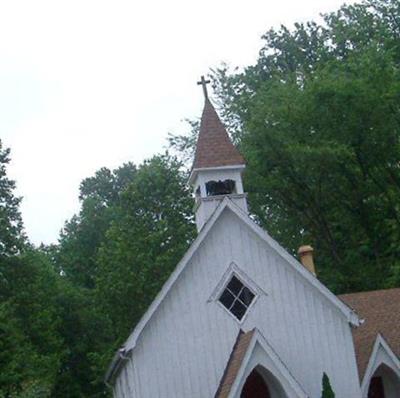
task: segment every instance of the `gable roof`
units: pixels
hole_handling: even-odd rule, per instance
[[[360,318],[364,320],[360,327],[352,330],[360,379],[362,380],[369,362],[377,336],[381,334],[387,342],[396,356],[400,359],[400,335],[399,331],[400,319],[400,288],[390,289],[348,294],[337,296],[349,306],[355,310]]]
[[[378,334],[374,343],[371,355],[369,359],[365,374],[362,380],[361,387],[363,395],[364,397],[368,392],[370,382],[376,370],[383,364],[387,366],[392,370],[400,377],[400,360],[393,352],[382,335]]]
[[[231,141],[224,126],[218,116],[213,106],[207,97],[206,100],[201,119],[200,130],[197,142],[193,169],[210,168],[237,165],[244,165],[245,163],[244,159]]]
[[[227,398],[235,396],[243,380],[246,375],[245,371],[256,345],[259,344],[260,346],[273,363],[276,370],[281,377],[287,381],[291,389],[296,393],[296,397],[305,398],[308,396],[303,389],[293,376],[277,354],[257,328],[246,333],[240,331],[227,364],[225,371],[216,394],[214,398]]]
[[[359,326],[359,320],[355,312],[340,300],[304,267],[260,227],[240,208],[231,201],[229,197],[225,197],[223,201],[220,203],[199,233],[197,237],[192,244],[166,282],[127,340],[123,348],[115,356],[106,374],[106,382],[110,382],[113,377],[116,373],[120,363],[134,348],[138,339],[146,326],[183,271],[206,237],[211,229],[224,211],[227,210],[231,211],[270,247],[281,257],[292,266],[292,269],[296,272],[311,285],[335,307],[345,316],[349,323],[355,326]]]

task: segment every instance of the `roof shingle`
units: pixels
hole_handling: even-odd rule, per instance
[[[252,338],[254,334],[254,329],[246,333],[240,330],[236,341],[227,364],[225,371],[216,394],[215,393],[215,398],[226,398],[228,397],[233,384],[235,381]]]
[[[218,116],[213,106],[210,101],[206,99],[200,126],[200,130],[196,147],[195,157],[193,165],[193,169],[216,167],[235,165],[244,165],[245,163],[244,159],[231,141],[224,126]]]
[[[379,333],[382,335],[396,356],[400,358],[400,335],[399,331],[400,319],[400,287],[394,289],[390,289],[348,294],[337,296],[357,312],[360,318],[364,319],[364,323],[357,328],[353,328],[353,336],[360,379],[363,379],[376,338]]]

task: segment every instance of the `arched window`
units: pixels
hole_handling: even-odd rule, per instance
[[[240,397],[243,398],[271,398],[270,392],[268,387],[261,374],[255,369],[254,369],[247,378],[242,390]]]

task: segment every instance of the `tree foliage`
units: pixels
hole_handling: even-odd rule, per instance
[[[130,162],[112,171],[106,168],[102,168],[96,172],[94,176],[83,180],[80,187],[80,198],[82,206],[80,212],[65,224],[60,236],[59,244],[54,251],[54,261],[56,265],[74,284],[82,287],[93,288],[97,270],[96,258],[98,249],[104,241],[106,232],[115,216],[115,209],[119,202],[121,194],[134,179],[136,172],[136,167]]]
[[[48,396],[57,376],[57,371],[65,353],[62,338],[59,332],[61,321],[60,312],[56,302],[57,298],[57,277],[46,257],[40,253],[29,250],[17,257],[7,258],[1,262],[2,276],[0,283],[0,395],[9,396],[22,396],[32,389],[38,389],[43,391],[43,397]]]
[[[293,252],[303,242],[311,243],[317,248],[319,277],[337,292],[373,289],[399,283],[398,275],[398,242],[400,223],[399,116],[399,25],[400,11],[398,2],[388,0],[341,7],[340,11],[325,16],[323,25],[315,23],[299,24],[291,31],[284,27],[277,31],[272,29],[264,36],[265,44],[255,65],[247,68],[241,73],[231,73],[226,67],[215,71],[214,82],[227,123],[234,129],[234,133],[248,162],[248,168],[245,180],[252,210],[262,224],[282,243]]]
[[[11,397],[27,396],[35,391],[41,391],[43,397],[48,396],[55,379],[57,370],[63,355],[62,340],[58,333],[60,318],[55,301],[56,293],[55,283],[56,276],[46,257],[28,245],[25,238],[19,208],[20,199],[14,193],[15,183],[7,177],[7,166],[9,162],[9,150],[2,147],[0,142],[0,396]]]
[[[323,374],[322,383],[322,394],[321,398],[335,398],[335,395],[331,386],[329,378],[326,373]]]
[[[7,177],[7,167],[10,160],[9,156],[10,152],[9,148],[4,148],[0,139],[0,257],[16,254],[22,247],[25,241],[23,233],[21,216],[19,210],[20,198],[14,195],[15,182]]]

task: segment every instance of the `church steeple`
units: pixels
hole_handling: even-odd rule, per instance
[[[197,83],[202,85],[205,98],[205,103],[202,115],[199,134],[197,142],[194,161],[190,178],[190,182],[193,186],[196,199],[196,207],[195,205],[197,229],[200,230],[223,198],[227,196],[247,213],[247,206],[246,197],[243,191],[242,179],[241,174],[245,167],[245,160],[231,141],[223,124],[208,97],[206,84],[209,83],[202,75],[201,81]]]
[[[206,98],[200,126],[200,130],[196,147],[193,169],[197,169],[215,167],[220,167],[234,165],[244,165],[245,162],[242,156],[231,141],[224,126],[220,120],[213,106],[208,98]]]

